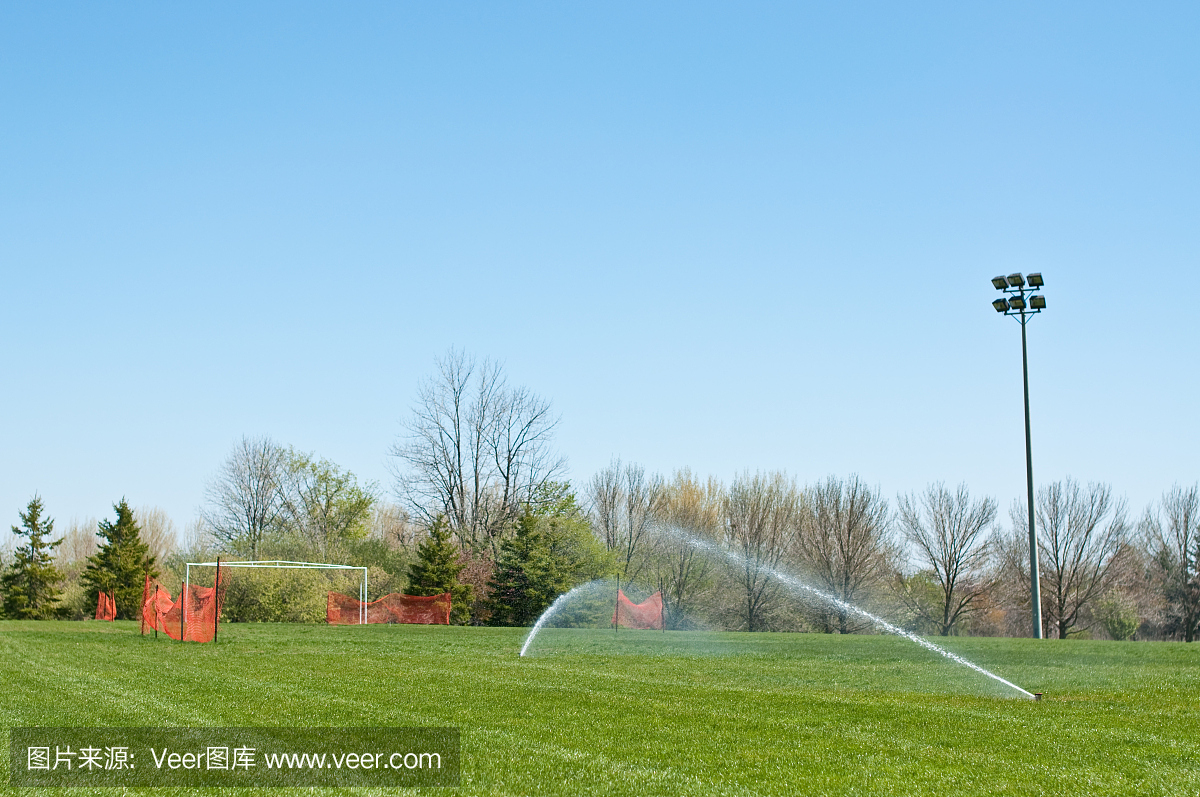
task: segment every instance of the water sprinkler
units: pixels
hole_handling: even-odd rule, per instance
[[[1043,698],[1043,693],[1038,692],[1040,693],[1033,693],[1034,699],[1036,701],[1041,701]]]

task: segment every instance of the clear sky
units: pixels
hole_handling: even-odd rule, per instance
[[[387,454],[435,357],[453,346],[504,362],[510,379],[550,399],[562,418],[557,440],[577,485],[617,455],[665,473],[681,466],[727,479],[745,469],[784,469],[804,482],[854,471],[892,497],[939,479],[997,497],[1004,509],[1025,489],[1019,326],[991,310],[994,274],[1042,271],[1049,309],[1029,325],[1035,476],[1109,482],[1137,514],[1169,486],[1200,479],[1197,344],[1200,339],[1200,10],[1192,3],[710,3],[5,3],[0,12],[0,522],[6,529],[36,491],[56,519],[109,515],[116,499],[165,507],[181,528],[197,513],[206,483],[240,435],[264,435],[325,457],[390,490]]]

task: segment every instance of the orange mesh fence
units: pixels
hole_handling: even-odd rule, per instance
[[[170,593],[158,583],[148,581],[145,589],[142,610],[142,620],[143,634],[149,629],[161,631],[173,639],[207,643],[214,639],[224,592],[224,573],[218,568],[217,583],[216,587],[184,586],[179,600],[172,601]]]
[[[182,603],[176,600],[169,609],[161,615],[159,630],[166,634],[171,638],[177,640],[181,639],[181,629]]]
[[[392,593],[366,604],[367,623],[450,624],[451,593],[432,596],[414,596]],[[329,624],[360,624],[363,602],[355,598],[334,592],[329,592],[327,602],[327,620]]]
[[[163,630],[163,619],[175,604],[169,592],[155,581],[151,581],[147,575],[144,593],[141,622],[143,635],[152,630]],[[177,632],[175,638],[179,638]]]
[[[363,605],[360,600],[343,594],[330,591],[327,596],[327,623],[332,624],[344,625],[351,624],[358,624],[362,622],[361,610]],[[380,623],[394,622],[388,609],[384,598],[367,604],[367,622]]]
[[[656,593],[640,604],[635,604],[626,597],[622,590],[618,589],[617,601],[612,621],[614,625],[618,625],[633,629],[656,630],[663,630],[663,608],[661,591]]]
[[[116,614],[115,599],[112,593],[99,592],[98,597],[98,601],[95,619],[100,620],[111,621],[115,620]]]

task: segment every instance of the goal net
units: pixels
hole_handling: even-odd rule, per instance
[[[142,633],[161,631],[173,639],[200,642],[209,642],[215,640],[224,599],[225,577],[229,568],[264,569],[302,569],[362,571],[357,611],[346,623],[363,624],[367,623],[367,568],[358,566],[278,560],[225,562],[218,559],[214,562],[186,563],[184,580],[178,600],[173,600],[169,591],[156,581],[146,577],[142,605]],[[202,587],[192,583],[191,568],[211,568],[216,569],[212,587]]]

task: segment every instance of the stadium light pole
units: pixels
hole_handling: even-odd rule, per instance
[[[1033,637],[1037,639],[1043,638],[1037,541],[1035,530],[1034,487],[1032,468],[1026,328],[1028,321],[1047,307],[1044,297],[1036,293],[1026,294],[1026,284],[1030,290],[1043,287],[1044,283],[1040,273],[1030,273],[1027,280],[1020,272],[1006,276],[993,277],[991,281],[994,287],[1006,294],[992,302],[995,311],[1016,319],[1021,327],[1027,481],[1027,498],[1031,585],[1031,606]]]

